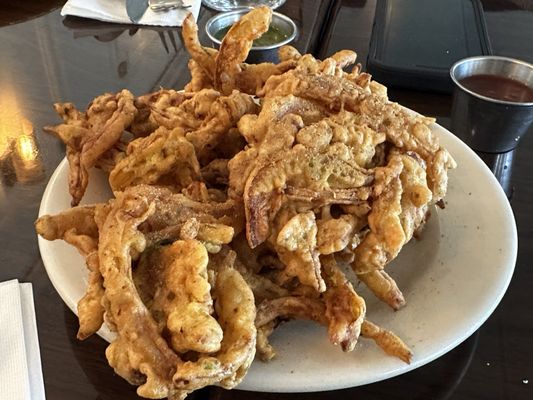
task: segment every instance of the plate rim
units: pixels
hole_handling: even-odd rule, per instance
[[[336,383],[330,381],[312,385],[308,382],[297,384],[289,384],[290,379],[285,380],[285,385],[276,386],[266,383],[260,386],[247,384],[246,379],[235,388],[239,390],[278,393],[302,393],[334,390],[360,386],[377,382],[401,375],[423,366],[439,358],[459,345],[467,339],[486,322],[500,303],[508,288],[515,270],[518,251],[518,235],[515,217],[511,206],[499,183],[490,170],[476,153],[451,132],[437,123],[432,123],[430,128],[441,140],[443,136],[461,148],[465,152],[467,157],[474,159],[485,179],[489,180],[488,185],[493,188],[499,204],[505,204],[501,211],[508,222],[513,236],[509,238],[511,246],[508,250],[509,255],[506,259],[506,268],[502,268],[502,283],[499,287],[499,291],[492,301],[476,319],[470,328],[453,337],[451,341],[437,351],[431,353],[422,358],[418,358],[410,364],[403,364],[398,368],[360,380],[351,384]],[[44,249],[49,242],[37,234],[40,254],[49,279],[65,304],[77,315],[77,303],[66,294],[66,288],[59,282],[60,277],[52,268],[52,256]],[[43,215],[53,194],[51,189],[68,162],[65,156],[58,165],[51,176],[42,197],[39,209],[39,218]],[[100,337],[109,342],[113,334],[104,326],[98,333]]]

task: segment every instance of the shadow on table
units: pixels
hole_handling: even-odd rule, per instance
[[[485,11],[496,11],[519,10],[526,10],[533,11],[533,2],[530,0],[482,0],[483,7]]]
[[[71,16],[68,16],[63,19],[63,25],[72,32],[75,39],[91,36],[96,40],[102,42],[110,42],[118,38],[126,32],[129,36],[133,36],[143,30],[157,32],[159,36],[162,46],[168,55],[172,49],[177,52],[184,47],[181,36],[181,28],[175,27],[145,26],[122,24],[118,24],[103,22],[95,20]]]
[[[99,394],[97,400],[106,400],[126,398],[131,399],[137,398],[134,387],[130,385],[124,380],[115,374],[105,358],[105,350],[108,344],[96,334],[82,342],[76,338],[78,323],[77,317],[73,314],[69,308],[64,306],[65,326],[72,350],[75,357],[90,383]]]
[[[11,25],[27,21],[38,17],[48,13],[62,6],[65,2],[65,0],[40,0],[38,1],[15,1],[3,2],[1,3],[0,22],[0,26]]]

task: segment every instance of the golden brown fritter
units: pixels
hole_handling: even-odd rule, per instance
[[[185,18],[182,31],[184,44],[191,56],[189,67],[192,79],[183,91],[164,89],[135,98],[127,91],[97,97],[83,113],[69,103],[55,105],[65,123],[48,129],[65,143],[69,168],[69,187],[76,205],[87,187],[89,169],[95,166],[107,172],[114,197],[103,204],[76,207],[54,216],[43,216],[36,221],[36,231],[47,240],[62,239],[76,247],[85,258],[89,272],[86,292],[78,304],[80,340],[96,332],[104,322],[117,335],[105,355],[117,374],[138,387],[140,397],[183,399],[192,391],[212,384],[230,389],[242,381],[256,354],[263,360],[270,360],[276,354],[268,339],[278,325],[290,319],[306,319],[327,326],[329,341],[346,352],[354,350],[360,337],[372,339],[384,352],[409,363],[413,354],[397,335],[366,320],[366,301],[356,293],[344,270],[349,266],[376,297],[396,310],[405,304],[404,296],[385,268],[423,227],[435,202],[440,204],[448,186],[448,170],[457,166],[451,155],[441,145],[431,126],[434,120],[410,111],[388,100],[386,87],[372,80],[359,63],[348,73],[347,68],[356,61],[356,52],[344,49],[321,61],[288,45],[279,50],[280,63],[245,64],[253,41],[269,28],[272,11],[263,6],[249,12],[227,32],[219,51],[202,46],[198,39],[198,28],[192,16]]]
[[[268,30],[272,16],[272,12],[267,6],[262,6],[252,10],[233,25],[225,36],[215,60],[214,84],[216,88],[226,95],[230,94],[236,86],[235,81],[236,77],[242,70],[241,64],[246,60],[249,51],[252,46],[253,40],[257,39]]]
[[[94,167],[100,158],[119,141],[123,133],[132,123],[137,112],[134,103],[133,95],[127,90],[123,90],[116,95],[106,94],[98,97],[93,100],[84,114],[77,111],[71,103],[59,104],[55,105],[56,110],[63,119],[65,123],[54,127],[44,127],[45,131],[55,134],[67,145],[67,158],[69,162],[69,190],[72,197],[72,207],[80,203],[88,184],[88,172],[90,168]]]

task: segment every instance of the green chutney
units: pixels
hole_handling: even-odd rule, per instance
[[[279,27],[271,24],[267,32],[266,32],[259,38],[253,41],[253,47],[258,47],[274,45],[283,41],[289,37],[289,33],[284,31]],[[233,25],[229,25],[222,28],[214,33],[213,36],[217,39],[221,41]]]

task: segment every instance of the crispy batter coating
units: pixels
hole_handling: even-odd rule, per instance
[[[224,244],[228,244],[233,240],[234,230],[232,227],[217,223],[199,222],[194,216],[185,222],[181,228],[180,233],[180,237],[183,239],[196,239],[201,242],[209,253],[218,253]]]
[[[257,113],[258,107],[253,98],[249,95],[235,91],[229,95],[220,97],[213,102],[205,119],[201,126],[197,129],[186,134],[186,139],[192,143],[200,159],[205,159],[209,158],[213,149],[224,139],[224,135],[228,132],[230,128],[234,127],[243,115]],[[210,161],[217,157],[211,157]]]
[[[424,159],[434,153],[439,149],[439,141],[435,134],[431,132],[429,126],[434,120],[434,119],[418,115],[403,108],[398,104],[387,101],[382,97],[373,95],[369,96],[361,102],[359,109],[360,117],[360,122],[367,125],[378,132],[384,132],[388,141],[404,151],[414,151],[424,158]]]
[[[148,135],[158,128],[159,126],[154,117],[154,114],[158,114],[163,112],[169,108],[176,108],[192,96],[183,92],[170,89],[160,89],[159,91],[141,96],[135,99],[134,104],[138,111],[130,128],[131,133],[136,137],[143,137]]]
[[[177,387],[189,391],[214,384],[229,389],[239,384],[255,355],[256,337],[255,319],[256,313],[253,294],[241,275],[234,269],[226,267],[217,273],[214,292],[216,312],[224,333],[220,351],[213,356],[208,355],[202,356],[195,362],[191,361],[187,362],[175,372],[173,380]]]
[[[385,141],[386,138],[384,134],[373,130],[367,126],[358,124],[358,118],[356,114],[344,111],[342,111],[320,122],[327,125],[325,132],[331,131],[331,136],[330,143],[342,143],[349,147],[357,164],[365,168],[369,167],[375,155],[377,146]],[[301,140],[304,135],[308,137],[307,142],[317,142],[316,138],[322,136],[320,133],[325,129],[317,129],[312,125],[301,130],[298,135],[298,140]],[[312,132],[304,132],[309,129]]]
[[[293,144],[296,133],[303,125],[303,121],[300,116],[293,114],[286,114],[278,121],[271,122],[262,141],[259,145],[250,147],[238,153],[228,162],[229,182],[229,191],[230,197],[242,198],[244,191],[246,182],[252,172],[257,166],[267,164],[279,157],[280,153],[284,151]],[[252,115],[245,115],[241,121],[247,117],[255,117]]]
[[[356,274],[362,274],[373,271],[383,269],[385,265],[397,256],[403,245],[409,241],[420,224],[425,221],[428,205],[432,198],[431,192],[427,186],[426,174],[420,158],[416,156],[394,154],[391,158],[392,162],[399,160],[403,164],[400,176],[394,178],[375,201],[368,217],[370,232],[355,250],[355,261],[353,265]]]
[[[384,329],[367,320],[365,320],[362,325],[361,330],[361,336],[374,340],[378,346],[384,350],[389,355],[400,358],[403,361],[409,364],[412,357],[412,352],[399,337],[392,332]]]
[[[99,227],[97,221],[107,214],[108,207],[103,204],[88,206],[78,206],[53,216],[47,215],[41,217],[36,221],[35,226],[37,233],[47,240],[63,240],[75,247],[85,259],[89,274],[86,292],[79,301],[77,306],[79,322],[78,338],[82,340],[94,334],[102,326],[104,310],[102,303],[103,293],[102,277],[99,270],[98,253],[98,239]]]
[[[315,101],[333,111],[338,111],[345,108],[350,111],[358,111],[360,103],[369,95],[367,91],[350,80],[342,76],[329,75],[317,73],[309,74],[303,73],[298,69],[293,69],[283,74],[270,77],[258,94],[262,97],[281,96],[285,96],[290,94]]]
[[[406,239],[405,234],[401,226],[400,216],[401,212],[401,183],[399,178],[395,178],[390,185],[377,200],[374,201],[372,210],[368,217],[369,224],[371,231],[365,238],[361,244],[355,249],[355,269],[356,273],[364,273],[383,268],[390,260],[396,256],[404,243]]]
[[[314,213],[310,211],[309,212],[298,214],[293,217],[282,227],[277,236],[276,243],[276,249],[281,261],[285,264],[285,268],[282,273],[281,281],[284,282],[294,277],[298,278],[301,284],[310,286],[319,292],[325,291],[326,287],[321,275],[321,267],[319,259],[319,254],[316,248],[317,243],[317,227]]]
[[[235,263],[235,267],[241,274],[252,291],[257,305],[266,299],[272,299],[289,295],[289,290],[277,284],[264,275],[258,273],[254,273],[252,269],[245,265],[245,261],[241,262],[239,258]]]
[[[336,219],[332,218],[324,220],[322,219],[317,221],[318,230],[317,233],[317,249],[319,253],[325,255],[335,253],[341,251],[351,244],[350,249],[353,250],[357,245],[353,246],[353,241],[356,231],[357,218],[352,215],[345,214]]]
[[[268,341],[268,337],[279,323],[278,319],[297,319],[312,320],[324,325],[327,324],[325,316],[325,307],[323,302],[318,299],[298,296],[288,296],[264,301],[257,307],[257,315],[255,323],[257,328],[258,336],[257,348],[258,356],[264,361],[268,361],[275,357],[275,351]]]
[[[181,193],[186,196],[190,199],[194,201],[201,202],[208,202],[210,199],[208,190],[206,186],[203,182],[199,181],[194,181],[185,188],[181,189]]]
[[[108,150],[100,157],[95,165],[95,167],[109,173],[111,172],[118,162],[120,162],[126,155],[127,148],[130,138],[123,137],[111,148]]]
[[[357,54],[354,51],[350,50],[340,50],[329,57],[335,61],[337,67],[342,69],[354,64],[357,58]]]
[[[236,77],[242,70],[241,64],[245,61],[252,46],[254,40],[262,36],[269,28],[272,16],[272,12],[267,6],[261,6],[252,10],[233,25],[225,36],[220,46],[220,49],[215,60],[215,66],[214,83],[216,88],[226,95],[230,94],[236,86],[235,81]]]
[[[324,325],[328,325],[328,320],[326,317],[326,308],[324,303],[320,299],[303,297],[290,297],[282,297],[272,300],[266,300],[261,303],[257,310],[256,324],[258,332],[258,354],[264,361],[268,361],[275,356],[275,351],[268,342],[268,337],[273,331],[279,318],[288,319],[303,319],[312,320]],[[411,351],[403,342],[400,338],[390,331],[384,329],[374,324],[365,318],[360,325],[360,334],[365,338],[372,339],[383,351],[392,356],[398,357],[406,363],[410,363],[412,355]]]
[[[400,175],[403,190],[401,203],[402,209],[401,217],[402,226],[408,242],[412,238],[414,233],[418,228],[426,219],[428,206],[432,200],[432,193],[428,186],[424,161],[415,153],[409,153],[401,156],[404,167]]]
[[[257,355],[262,362],[267,362],[274,358],[276,354],[274,347],[270,343],[268,339],[278,325],[278,321],[275,319],[257,328],[257,338],[256,349]]]
[[[250,246],[254,247],[266,240],[270,231],[269,223],[280,207],[280,196],[288,189],[295,196],[300,195],[300,200],[307,199],[320,205],[335,204],[349,204],[368,197],[368,186],[374,178],[371,173],[361,168],[355,163],[349,150],[342,144],[328,147],[326,152],[319,153],[301,146],[296,146],[291,150],[278,153],[278,159],[264,166],[259,166],[255,168],[247,179],[244,194],[244,199],[247,224],[247,235]],[[316,199],[309,195],[309,189],[319,193]],[[307,190],[298,191],[298,187],[303,187]]]
[[[326,282],[327,289],[323,295],[324,301],[326,307],[325,316],[328,322],[328,330],[330,341],[335,345],[340,345],[343,351],[347,352],[353,351],[357,342],[366,313],[366,305],[364,299],[357,294],[348,280],[337,264],[333,256],[323,256],[321,259],[324,278]]]
[[[228,181],[229,185],[228,192],[230,198],[237,199],[242,199],[246,182],[252,171],[255,167],[259,153],[257,148],[252,147],[244,150],[238,153],[230,160],[229,160],[227,165],[228,169]]]
[[[179,240],[164,249],[164,256],[170,261],[164,272],[163,285],[155,297],[152,312],[159,310],[166,315],[166,326],[168,330],[172,347],[177,353],[184,353],[191,350],[203,353],[209,353],[219,351],[223,334],[221,327],[212,315],[212,299],[210,293],[210,286],[207,279],[208,254],[204,246],[196,240]]]
[[[317,70],[324,67],[326,61],[319,63],[312,58],[303,57],[298,67],[281,75],[273,76],[266,83],[260,95],[268,97],[292,94],[317,101],[334,110],[344,109],[355,112],[357,116],[358,124],[366,126],[377,132],[384,133],[388,141],[405,151],[415,151],[430,163],[440,149],[438,138],[431,132],[429,125],[433,119],[420,116],[406,110],[397,104],[388,101],[385,90],[377,83],[370,85],[369,76],[357,73],[357,80],[345,75],[336,76],[334,71],[327,74],[328,70],[318,74]],[[437,202],[442,193],[437,182],[442,182],[447,173],[439,175],[437,171],[454,168],[456,164],[450,156],[442,153],[434,163],[435,167],[431,172],[430,180],[435,180],[431,183]],[[339,60],[343,59],[342,55],[338,53]]]
[[[129,190],[119,195],[104,225],[99,254],[105,264],[102,272],[106,281],[106,295],[110,315],[117,328],[118,339],[110,345],[106,353],[110,363],[120,375],[132,383],[139,384],[138,394],[146,397],[159,398],[167,396],[183,396],[190,390],[210,384],[217,383],[225,387],[233,387],[241,380],[255,353],[255,310],[253,294],[237,271],[229,268],[218,272],[215,293],[217,300],[217,314],[224,333],[219,352],[214,356],[200,357],[197,362],[183,362],[173,353],[160,335],[158,326],[134,288],[129,271],[132,256],[142,251],[145,244],[144,236],[137,230],[139,225],[157,211],[157,202],[149,198],[154,193],[147,191]],[[156,292],[151,308],[155,312],[160,309],[168,314],[167,326],[171,333],[172,346],[182,351],[200,348],[207,352],[217,351],[215,338],[223,335],[212,334],[218,325],[209,314],[209,286],[206,273],[207,259],[205,248],[194,240],[176,242],[164,251],[166,258],[172,260],[165,270],[164,289]],[[205,365],[214,363],[219,367],[217,371],[213,370],[209,376],[202,376],[195,370],[205,371]],[[203,234],[213,240],[213,233],[209,230]],[[193,373],[194,381],[186,378],[189,373]],[[235,319],[235,313],[243,315]],[[192,296],[193,300],[187,301],[188,296]],[[132,318],[133,309],[136,317]]]
[[[405,305],[405,300],[403,295],[393,278],[383,270],[376,270],[361,274],[357,274],[358,279],[362,281],[378,298],[395,310],[399,309]]]
[[[187,92],[197,92],[203,89],[208,89],[213,88],[212,78],[208,75],[202,67],[192,58],[188,63],[188,67],[191,74],[191,81],[183,88]]]
[[[300,117],[304,125],[318,121],[327,115],[327,111],[322,107],[311,101],[291,95],[285,96],[275,96],[264,99],[261,107],[261,111],[257,116],[253,115],[246,115],[239,121],[238,126],[239,130],[250,145],[261,144],[266,144],[265,136],[272,124],[282,120],[287,114],[294,114]]]
[[[99,264],[98,253],[96,250],[87,255],[86,260],[88,271],[87,289],[84,295],[78,302],[77,306],[79,325],[77,336],[78,340],[83,340],[89,337],[98,331],[104,322],[104,314],[105,310],[103,304],[104,295],[103,278],[99,269]]]
[[[185,46],[192,58],[188,65],[191,75],[191,81],[185,87],[186,92],[195,92],[205,88],[212,88],[215,84],[224,94],[230,94],[232,90],[237,89],[241,92],[253,95],[260,91],[270,76],[282,74],[296,67],[296,61],[301,55],[297,50],[290,46],[284,46],[280,50],[282,61],[277,64],[272,63],[248,64],[244,63],[253,42],[242,41],[241,35],[262,35],[258,32],[251,33],[248,26],[241,25],[228,39],[224,39],[226,43],[224,53],[219,57],[217,50],[201,46],[198,39],[198,28],[191,14],[184,20],[182,34]],[[259,21],[263,23],[268,13],[263,10],[253,12],[253,24]],[[217,76],[216,67],[216,58],[219,58],[219,63],[225,63],[222,69],[217,70],[222,74]],[[227,74],[228,66],[231,66],[231,74]],[[231,61],[228,57],[232,57]]]
[[[37,233],[47,240],[55,240],[59,239],[63,240],[77,248],[82,255],[86,256],[96,249],[98,242],[98,227],[95,221],[95,215],[96,205],[91,205],[87,206],[80,206],[72,208],[55,215],[44,215],[37,219],[35,223],[35,228]]]
[[[188,98],[178,105],[170,105],[166,107],[162,107],[152,108],[151,118],[152,118],[157,127],[163,126],[169,130],[179,128],[186,132],[197,129],[201,126],[204,120],[207,116],[214,101],[220,97],[220,93],[212,89],[203,89],[198,92],[190,94]]]
[[[200,43],[198,39],[198,29],[192,13],[190,13],[184,20],[182,26],[182,34],[183,42],[189,54],[194,61],[196,67],[203,69],[205,75],[212,80],[215,74],[215,59],[213,56],[213,49],[204,48]]]
[[[433,198],[433,202],[436,203],[443,199],[446,194],[448,183],[448,177],[447,170],[450,169],[456,168],[457,164],[448,151],[441,147],[428,162],[427,173],[428,185],[432,192]]]
[[[103,277],[100,271],[100,267],[98,255],[98,249],[96,246],[93,251],[86,256],[86,263],[88,270],[88,277],[86,293],[78,302],[77,307],[79,323],[77,338],[83,340],[97,332],[103,324],[105,311],[104,307],[105,295],[103,283]],[[100,232],[111,208],[108,204],[99,204],[95,206],[94,220]]]
[[[125,129],[131,125],[137,112],[133,100],[133,96],[128,90],[123,90],[116,95],[106,94],[98,97],[91,102],[85,114],[79,112],[69,103],[55,105],[56,110],[64,120],[64,124],[53,127],[45,127],[45,131],[53,133],[61,139],[67,146],[67,158],[69,162],[69,188],[72,198],[72,206],[79,204],[85,192],[88,182],[88,172],[108,150],[112,148],[121,137]]]
[[[300,52],[295,48],[293,46],[287,45],[283,45],[285,46],[280,47],[278,51],[278,55],[280,62],[282,62],[292,60],[297,60],[302,56]]]
[[[319,299],[293,296],[288,296],[262,302],[259,306],[257,310],[256,326],[259,328],[280,317],[295,319],[310,319],[322,323],[326,323],[324,305]]]
[[[223,203],[213,202],[200,202],[193,200],[182,194],[176,194],[167,188],[143,185],[127,188],[125,192],[131,192],[155,202],[156,211],[141,225],[140,230],[145,234],[148,244],[170,241],[180,238],[181,229],[186,222],[192,218],[196,218],[200,223],[218,223],[226,225],[232,228],[234,233],[242,232],[244,224],[244,217],[241,203],[230,200]]]
[[[113,191],[123,191],[126,187],[141,184],[172,183],[179,188],[185,188],[194,181],[200,179],[200,166],[193,145],[183,137],[183,132],[178,128],[169,132],[164,128],[160,128],[146,138],[140,138],[131,143],[128,153],[115,167],[111,172],[109,178],[110,185]]]
[[[118,374],[131,383],[140,385],[137,390],[139,395],[150,398],[163,398],[173,394],[171,377],[182,362],[159,334],[157,325],[146,306],[142,303],[131,277],[131,259],[143,251],[146,243],[144,237],[137,227],[156,211],[155,203],[131,191],[118,195],[100,233],[99,257],[101,270],[105,283],[105,294],[107,301],[107,312],[117,328],[117,339],[106,349],[106,356],[110,364]]]
[[[234,233],[234,229],[232,227],[221,224],[211,223],[201,223],[198,230],[197,238],[204,243],[208,243],[212,245],[216,245],[229,244],[233,238]]]
[[[278,63],[280,64],[275,64],[267,62],[256,64],[250,64],[242,63],[240,66],[240,70],[236,75],[234,79],[235,88],[242,92],[255,95],[256,93],[260,92],[267,81],[271,76],[280,75],[296,67],[296,60],[289,60]]]

